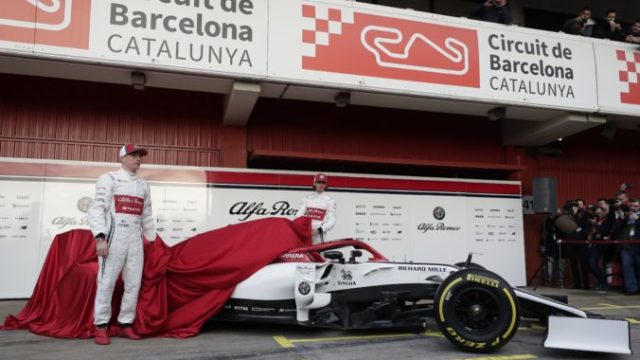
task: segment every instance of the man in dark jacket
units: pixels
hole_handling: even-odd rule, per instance
[[[617,41],[624,41],[625,35],[620,24],[616,20],[617,15],[615,10],[611,9],[607,11],[607,12],[604,18],[596,20],[596,23],[592,35],[595,38],[607,39]]]
[[[640,294],[640,244],[621,244],[620,249],[620,255],[622,263],[624,281],[626,290],[625,295],[636,295]],[[625,225],[622,231],[623,240],[640,240],[640,199],[634,199],[629,202],[629,211],[626,216],[626,220]]]

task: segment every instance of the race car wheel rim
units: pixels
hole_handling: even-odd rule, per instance
[[[454,312],[459,324],[467,331],[476,335],[480,335],[494,331],[495,327],[500,321],[500,316],[499,301],[493,293],[481,288],[473,288],[461,291],[456,297],[454,304]]]

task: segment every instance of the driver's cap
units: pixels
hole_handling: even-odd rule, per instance
[[[329,182],[327,176],[323,173],[319,173],[315,175],[314,179],[314,183],[320,182],[325,183]]]
[[[136,146],[138,145],[132,144],[125,144],[120,148],[119,153],[119,157],[123,157],[130,154],[134,153],[138,153],[143,156],[145,156],[149,153],[146,149]]]

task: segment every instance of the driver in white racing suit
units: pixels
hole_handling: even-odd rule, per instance
[[[314,178],[313,186],[316,192],[306,195],[303,199],[297,213],[298,216],[306,216],[312,219],[312,245],[324,243],[326,232],[330,230],[334,227],[336,219],[336,203],[334,199],[324,193],[327,185],[327,176],[322,173],[318,173]]]
[[[95,342],[100,345],[110,345],[107,329],[111,316],[111,304],[114,287],[121,271],[124,283],[124,290],[118,318],[120,326],[120,336],[135,340],[141,337],[133,331],[131,326],[134,322],[143,269],[143,234],[150,241],[155,240],[156,234],[153,222],[149,184],[136,174],[147,151],[132,144],[126,144],[120,150],[119,155],[122,167],[120,170],[101,175],[97,181],[95,197],[88,212],[88,221],[92,232],[97,242],[97,250],[99,257],[99,269],[97,277],[97,290],[95,299],[94,320],[96,326]]]

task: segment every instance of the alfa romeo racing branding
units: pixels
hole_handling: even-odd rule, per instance
[[[297,209],[292,209],[288,201],[278,201],[267,207],[264,202],[258,202],[240,201],[242,202],[237,202],[230,207],[228,213],[231,215],[238,215],[238,221],[242,222],[250,219],[256,216],[264,217],[269,216],[295,216],[297,212]]]
[[[115,210],[117,214],[118,213],[128,214],[135,215],[142,215],[143,211],[144,203],[144,198],[126,195],[114,195]]]

